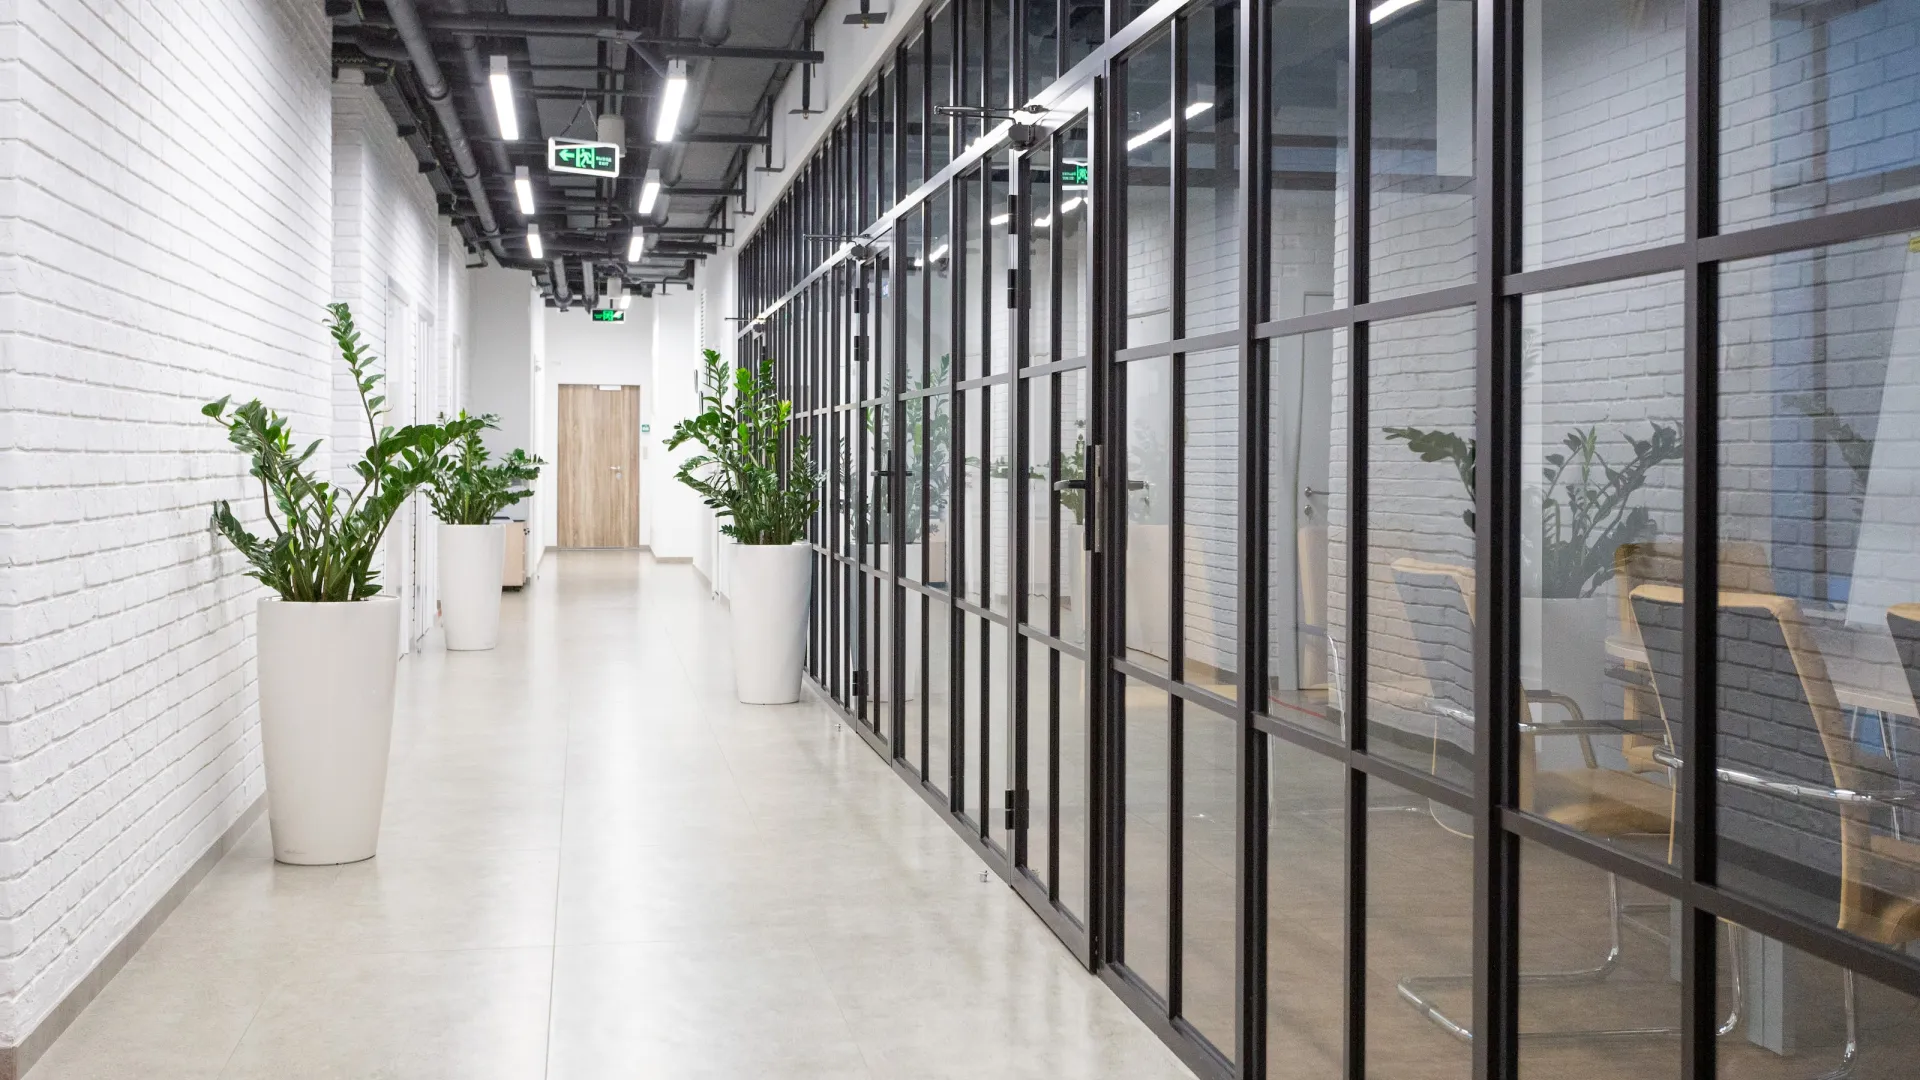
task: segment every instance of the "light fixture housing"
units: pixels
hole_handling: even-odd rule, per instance
[[[508,58],[502,54],[490,57],[489,83],[500,137],[508,142],[520,139],[519,127]]]
[[[628,263],[636,263],[640,261],[645,248],[645,232],[643,228],[635,227],[632,232],[626,259]]]
[[[536,260],[544,259],[543,241],[537,225],[529,225],[526,235],[526,242],[530,257]]]
[[[523,165],[515,167],[514,188],[518,209],[523,216],[532,216],[536,211],[529,167]]]
[[[688,68],[685,60],[671,60],[664,86],[656,130],[656,142],[671,142],[677,136],[680,118],[688,89]]]
[[[637,206],[637,212],[641,215],[648,215],[653,212],[661,191],[660,171],[656,168],[650,168],[645,175]]]

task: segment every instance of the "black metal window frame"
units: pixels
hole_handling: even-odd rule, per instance
[[[1920,198],[1725,232],[1718,228],[1719,2],[1686,0],[1684,237],[1670,244],[1531,270],[1519,262],[1521,0],[1477,0],[1474,7],[1474,279],[1469,283],[1375,301],[1367,295],[1371,57],[1368,3],[1348,2],[1349,303],[1321,313],[1269,318],[1271,45],[1268,2],[1241,0],[1238,21],[1240,312],[1235,329],[1120,350],[1095,326],[1094,366],[1227,348],[1237,350],[1240,417],[1238,646],[1241,687],[1264,686],[1267,658],[1268,342],[1327,329],[1345,331],[1349,347],[1349,546],[1366,549],[1365,415],[1368,326],[1379,321],[1470,307],[1475,313],[1476,433],[1482,447],[1475,557],[1482,580],[1474,623],[1474,700],[1478,716],[1514,716],[1519,706],[1520,298],[1559,290],[1677,272],[1684,280],[1684,683],[1677,868],[1653,862],[1518,809],[1518,747],[1510,725],[1476,724],[1472,791],[1368,752],[1365,685],[1365,588],[1349,593],[1346,738],[1335,738],[1263,710],[1252,693],[1230,702],[1169,678],[1160,687],[1239,721],[1237,1025],[1233,1046],[1214,1050],[1154,999],[1108,974],[1121,995],[1204,1076],[1265,1075],[1267,745],[1278,739],[1339,763],[1348,772],[1345,1076],[1365,1076],[1366,785],[1378,780],[1470,815],[1474,823],[1473,1060],[1477,1079],[1518,1073],[1519,848],[1536,843],[1676,900],[1681,907],[1682,1078],[1715,1077],[1717,922],[1726,919],[1911,995],[1920,995],[1920,961],[1723,888],[1716,881],[1716,647],[1706,598],[1718,592],[1717,269],[1725,263],[1920,229]],[[853,721],[871,690],[847,661],[869,581],[901,600],[909,589],[938,597],[948,608],[957,658],[963,640],[986,648],[994,625],[1018,643],[1016,616],[973,601],[960,571],[948,593],[875,567],[848,517],[869,493],[833,466],[836,443],[856,438],[863,409],[894,409],[889,454],[900,461],[898,410],[907,399],[950,394],[954,431],[988,420],[966,414],[969,391],[1008,387],[1010,410],[1020,375],[1009,358],[943,386],[903,391],[900,339],[886,353],[896,368],[888,396],[868,395],[857,292],[873,297],[866,244],[897,245],[897,227],[930,199],[945,199],[955,261],[965,258],[969,222],[958,184],[1010,152],[1010,126],[993,116],[950,123],[948,163],[911,191],[896,190],[906,164],[904,45],[884,56],[797,181],[769,210],[738,258],[742,358],[777,357],[805,433],[829,462],[827,495],[813,535],[821,576],[808,672],[822,695]],[[1028,69],[1028,17],[1037,3],[1065,14],[1067,0],[952,0],[900,38],[926,47],[929,17],[950,18],[955,49],[946,101],[1019,104]],[[853,723],[1009,882],[1013,864],[986,817],[989,777],[968,777],[960,708],[970,690],[953,663],[951,792],[935,793],[901,752],[901,695],[895,694],[888,732]],[[1048,107],[1115,73],[1135,46],[1210,0],[1161,0],[1121,25],[1129,0],[1110,0],[1105,39],[1026,104]],[[1111,794],[1093,776],[1090,855],[1113,865],[1121,838]],[[1115,907],[1092,896],[1082,960],[1104,971],[1115,954]],[[986,297],[967,296],[958,270],[950,344],[964,354],[967,303],[993,303],[997,280],[984,274]],[[1120,238],[1112,181],[1094,204],[1096,243],[1111,251]],[[1097,685],[1089,705],[1093,760],[1116,764],[1103,732],[1107,695]],[[887,330],[901,334],[903,260],[894,249]],[[1010,56],[980,57],[996,35],[984,13],[1004,6]],[[896,679],[907,650],[898,618],[888,628]],[[1104,177],[1120,152],[1109,131],[1093,170]],[[953,490],[960,497],[962,437],[955,435]],[[1024,576],[1025,550],[1009,552],[1009,573]],[[1065,939],[1076,929],[1035,905]],[[1055,71],[1068,46],[1055,34]],[[1114,886],[1096,867],[1095,889]]]

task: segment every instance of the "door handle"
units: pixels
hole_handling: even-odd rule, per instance
[[[1055,482],[1052,486],[1054,490],[1059,492],[1072,491],[1085,491],[1088,485],[1085,479],[1068,479]]]

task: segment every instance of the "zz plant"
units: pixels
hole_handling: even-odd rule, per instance
[[[772,362],[732,369],[715,350],[703,350],[704,362],[700,391],[701,413],[677,424],[665,445],[670,452],[692,441],[703,450],[683,462],[675,477],[699,495],[724,520],[720,532],[746,545],[785,545],[804,540],[806,526],[818,506],[819,474],[810,459],[811,440],[803,436],[794,440],[790,452],[783,453],[784,436],[791,422],[791,402],[776,397]]]
[[[523,486],[537,478],[544,461],[517,447],[498,462],[490,464],[491,456],[481,438],[481,430],[497,429],[499,419],[491,413],[474,418],[463,410],[449,426],[463,430],[440,457],[427,493],[436,518],[449,525],[488,525],[499,512],[533,495],[533,490]]]
[[[268,535],[260,537],[243,525],[225,499],[213,504],[211,524],[239,550],[252,567],[248,574],[290,602],[349,602],[373,598],[382,588],[372,562],[393,516],[409,496],[434,478],[441,452],[449,442],[480,431],[481,420],[465,418],[444,424],[383,425],[385,397],[375,392],[383,376],[372,370],[375,357],[362,343],[347,303],[329,304],[328,330],[354,381],[370,440],[361,458],[352,466],[360,481],[355,491],[319,478],[309,465],[322,442],[318,440],[296,449],[288,420],[256,399],[230,408],[231,395],[203,406],[202,413],[225,427],[229,441],[251,459],[250,473],[258,482]]]

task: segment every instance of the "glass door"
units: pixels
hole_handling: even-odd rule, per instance
[[[889,236],[873,244],[870,257],[859,261],[855,279],[853,326],[855,409],[851,468],[859,619],[859,665],[854,678],[858,718],[872,736],[889,743],[894,737],[897,636],[892,614],[899,607],[892,572],[895,449],[892,401],[893,386],[891,328],[885,316],[891,293]]]
[[[1015,886],[1068,943],[1087,957],[1090,885],[1091,700],[1088,661],[1094,597],[1091,467],[1097,453],[1091,307],[1095,250],[1090,222],[1091,177],[1090,120],[1094,91],[1092,82],[1052,110],[1037,141],[1015,160],[1012,220],[1017,353],[1010,492],[1016,629],[1011,660],[1013,780],[1009,806]]]

